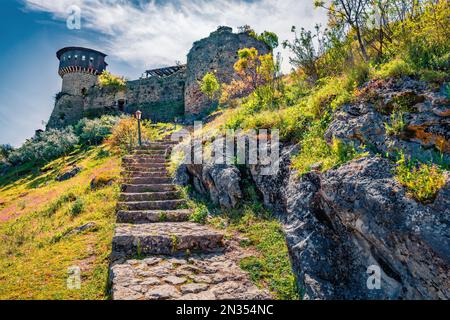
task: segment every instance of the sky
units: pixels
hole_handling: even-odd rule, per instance
[[[107,53],[108,71],[135,80],[147,69],[174,65],[176,61],[186,63],[186,56],[193,42],[206,37],[220,25],[231,26],[235,32],[240,25],[251,25],[257,32],[270,31],[277,33],[281,41],[292,39],[291,27],[310,29],[317,23],[326,24],[326,13],[320,9],[314,9],[313,0],[94,0],[1,0],[0,5],[0,89],[0,143],[18,146],[33,135],[36,129],[44,128],[53,108],[55,95],[61,88],[56,51],[66,46],[84,46]],[[80,29],[68,28],[67,21],[75,8],[80,8]],[[290,71],[288,50],[279,49],[283,57],[283,71]]]

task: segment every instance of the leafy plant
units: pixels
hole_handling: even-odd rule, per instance
[[[114,90],[114,91],[118,91],[122,90],[126,88],[126,81],[123,77],[119,77],[112,74],[108,71],[104,70],[100,76],[99,75],[98,80],[100,87],[105,88],[110,88]]]
[[[205,75],[199,83],[201,91],[208,97],[211,101],[215,99],[220,89],[220,84],[214,73],[210,72],[205,74]]]
[[[395,112],[395,111],[391,114],[390,119],[390,124],[386,123],[385,124],[385,129],[387,134],[392,136],[395,135],[400,135],[406,129],[407,125],[405,121],[404,120],[404,115],[402,111]]]
[[[427,203],[433,201],[437,193],[445,184],[446,180],[444,172],[435,164],[416,163],[407,159],[403,153],[400,159],[397,163],[396,172],[396,178],[401,184],[405,186],[413,197],[422,202]]]

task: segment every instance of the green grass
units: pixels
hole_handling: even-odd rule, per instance
[[[4,218],[0,223],[0,299],[108,299],[106,291],[108,272],[108,262],[115,218],[115,205],[119,190],[117,182],[91,191],[90,182],[93,177],[107,173],[111,176],[118,176],[120,171],[120,160],[115,156],[96,158],[97,154],[104,146],[77,152],[65,159],[58,159],[33,173],[16,177],[13,182],[0,187],[0,198],[5,201],[0,211],[0,217]],[[55,172],[62,170],[69,162],[74,161],[84,169],[75,177],[63,182],[54,181]],[[67,285],[68,269],[72,266],[79,266],[81,270],[81,290],[68,290]],[[94,222],[96,227],[77,233],[76,228]],[[18,210],[19,203],[25,203],[24,209]],[[18,217],[10,216],[7,212],[16,212]]]
[[[396,168],[396,178],[402,185],[406,187],[409,193],[416,199],[421,202],[426,203],[432,202],[436,196],[438,191],[446,184],[446,178],[443,170],[440,169],[437,165],[422,163],[418,164],[413,161],[406,160],[404,155],[402,155]]]

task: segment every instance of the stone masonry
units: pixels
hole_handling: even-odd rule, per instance
[[[112,248],[112,261],[110,269],[110,277],[111,295],[114,300],[149,300],[172,299],[196,300],[235,299],[270,299],[271,295],[255,286],[244,271],[240,269],[239,262],[245,255],[242,249],[231,241],[225,241],[222,233],[208,226],[189,222],[191,211],[167,172],[167,158],[174,142],[167,140],[161,140],[135,150],[133,154],[123,158],[124,178],[118,205],[117,221]]]
[[[127,113],[132,114],[138,110],[142,110],[144,118],[156,121],[168,122],[184,116],[196,116],[211,108],[213,104],[200,90],[198,83],[207,72],[214,72],[221,83],[228,83],[236,76],[233,67],[238,58],[237,51],[246,47],[254,47],[262,54],[270,53],[270,48],[263,42],[258,40],[247,32],[233,33],[230,27],[220,27],[206,38],[194,43],[187,57],[187,64],[183,66],[177,66],[151,70],[146,71],[140,79],[127,81],[127,87],[119,91],[108,88],[102,88],[97,84],[99,75],[106,68],[107,64],[104,60],[105,54],[88,48],[70,47],[61,49],[57,54],[60,64],[59,72],[63,80],[61,92],[56,96],[54,109],[46,128],[58,128],[76,124],[82,117],[98,117],[104,114]]]

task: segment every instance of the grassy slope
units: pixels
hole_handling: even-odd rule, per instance
[[[114,223],[114,210],[118,189],[117,183],[95,190],[90,190],[90,182],[94,176],[117,178],[120,172],[118,157],[110,155],[102,146],[85,150],[78,150],[65,159],[59,159],[40,169],[18,177],[10,176],[0,178],[0,299],[103,299],[107,297],[105,292],[108,268],[108,259]],[[77,266],[81,267],[82,285],[80,290],[68,290],[66,284],[69,266]],[[64,182],[55,182],[54,177],[69,164],[74,163],[84,168],[76,177]],[[96,223],[95,229],[69,235],[68,232],[89,222]]]

